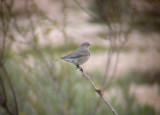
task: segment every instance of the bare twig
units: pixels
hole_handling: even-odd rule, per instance
[[[2,37],[3,37],[1,53],[0,60],[0,69],[2,69],[7,80],[12,93],[14,103],[15,107],[15,112],[14,112],[10,110],[8,105],[7,104],[7,97],[6,92],[1,76],[0,77],[0,84],[1,84],[0,86],[2,90],[1,99],[2,97],[1,104],[1,105],[6,111],[9,115],[18,115],[19,113],[17,98],[15,90],[9,75],[3,63],[4,63],[4,56],[6,44],[7,41],[6,40],[7,36],[8,38],[7,34],[8,36],[10,29],[10,24],[11,20],[10,16],[12,16],[12,10],[14,1],[12,0],[8,1],[0,0],[0,5],[1,15],[2,13],[1,17],[1,21],[2,21],[1,25],[2,31]]]
[[[83,7],[78,0],[73,0],[85,13],[95,19],[100,21],[100,19],[91,13],[87,10],[85,10],[87,9]]]
[[[109,108],[113,113],[114,115],[118,115],[118,114],[112,106],[106,99],[104,96],[104,95],[101,89],[98,89],[90,78],[86,73],[84,73],[82,68],[80,69],[79,67],[79,69],[82,74],[82,76],[86,78],[90,83],[96,92],[101,98],[104,102]]]
[[[65,105],[64,107],[63,100],[63,95],[61,89],[59,88],[60,84],[57,79],[57,75],[55,74],[54,67],[50,64],[48,62],[42,52],[40,51],[37,43],[30,42],[29,44],[38,55],[40,56],[43,63],[47,68],[50,75],[52,79],[51,78],[51,82],[53,82],[53,85],[57,93],[60,103],[60,108],[62,113],[60,114],[64,115],[66,114]],[[33,41],[37,41],[35,40],[39,38],[38,37],[35,33],[35,25],[36,25],[31,19],[31,13],[29,11],[28,6],[27,8],[28,4],[26,2],[26,9],[29,22],[30,20],[31,28],[30,26],[31,30],[31,34],[32,33],[31,37]],[[31,0],[32,4],[36,4],[32,1],[34,0]],[[38,13],[38,8],[37,11]]]
[[[11,89],[12,94],[13,96],[15,107],[15,115],[19,115],[19,109],[18,105],[17,96],[13,85],[11,81],[8,73],[1,60],[0,58],[0,66],[4,72],[6,76],[7,81],[8,79],[9,86]]]
[[[8,114],[8,115],[12,115],[12,113],[8,107],[7,102],[7,98],[5,88],[3,83],[1,73],[0,76],[0,88],[2,91],[2,93],[0,93],[0,106],[2,106]]]
[[[109,17],[107,13],[107,11],[106,13],[103,7],[99,7],[99,9],[103,16],[108,26],[109,30],[109,36],[108,36],[110,44],[109,45],[109,49],[107,55],[107,59],[104,75],[103,79],[104,78],[103,82],[104,80],[103,85],[104,83],[103,87],[103,91],[104,90],[108,80],[107,81],[108,77],[108,73],[110,68],[110,64],[112,59],[112,52],[113,48],[112,47],[114,40],[113,35],[113,31]],[[90,16],[98,21],[99,20],[101,19],[98,18],[94,15],[89,12],[80,4],[78,0],[74,0],[77,5],[86,13]],[[100,97],[99,100],[98,100],[94,110],[93,113],[93,114],[97,114],[96,113],[99,107],[100,103]],[[115,69],[117,68],[117,64],[116,63],[115,65]],[[117,55],[116,62],[117,63],[118,57]],[[97,6],[99,5],[103,6],[100,4],[96,4]],[[114,70],[114,73],[112,74],[114,74],[116,70]],[[119,53],[118,54],[119,56]]]
[[[111,25],[110,19],[107,13],[101,3],[98,3],[96,4],[99,9],[99,10],[104,18],[109,28],[109,36],[108,36],[110,44],[109,45],[109,49],[107,53],[106,65],[104,73],[103,82],[103,91],[105,86],[105,85],[108,79],[108,73],[109,71],[112,58],[113,51],[111,50],[113,50],[112,46],[114,41],[113,32],[114,32]],[[99,108],[100,104],[100,97],[99,100],[97,102],[95,107],[93,111],[93,115],[95,115],[97,112]]]
[[[42,52],[41,52],[37,46],[33,46],[33,44],[31,44],[31,45],[35,51],[41,58],[44,64],[47,68],[49,73],[50,74],[52,79],[51,78],[51,82],[53,82],[53,87],[54,85],[55,89],[60,101],[60,108],[62,112],[62,115],[66,115],[66,112],[65,107],[63,103],[63,93],[60,88],[59,89],[60,84],[57,79],[57,75],[55,73],[54,66],[53,68],[52,64],[49,64]]]
[[[1,26],[2,30],[3,34],[2,33],[3,38],[1,50],[1,54],[0,58],[3,59],[4,51],[5,50],[6,38],[7,31],[6,31],[8,28],[8,24],[5,23],[5,19],[4,10],[4,4],[1,0],[0,7],[0,11],[2,12],[1,15],[1,23],[2,21]],[[6,29],[6,27],[7,27],[7,28]]]
[[[68,17],[67,13],[66,9],[67,11],[67,4],[66,0],[62,0],[63,7],[62,8],[63,17],[63,21],[62,24],[63,22],[62,29],[62,33],[65,39],[65,42],[68,42],[69,39],[68,38],[67,31],[66,33],[67,23],[67,17]]]

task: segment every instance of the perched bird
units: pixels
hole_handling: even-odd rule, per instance
[[[82,65],[83,64],[89,59],[90,55],[89,46],[91,45],[87,42],[85,42],[81,44],[80,48],[79,48],[76,50],[72,52],[65,56],[61,57],[61,60],[64,60],[68,62],[72,63],[83,72],[83,69],[78,65]]]

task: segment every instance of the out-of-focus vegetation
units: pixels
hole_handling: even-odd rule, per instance
[[[137,29],[142,32],[152,32],[156,31],[159,32],[160,20],[160,1],[158,0],[143,0],[139,1],[135,0],[113,0],[115,1],[109,0],[95,0],[95,3],[91,4],[90,6],[90,10],[96,14],[99,18],[98,22],[102,22],[104,23],[106,22],[103,16],[102,15],[101,10],[104,10],[104,13],[109,16],[111,22],[114,23],[125,23],[129,24],[132,28]],[[90,21],[97,22],[97,20],[93,18],[93,19]],[[130,17],[131,17],[133,22],[130,23]]]
[[[74,66],[70,64],[63,62],[55,62],[55,69],[57,77],[56,76],[56,81],[52,81],[53,77],[51,73],[48,70],[41,58],[42,57],[37,55],[33,50],[33,53],[26,53],[24,56],[20,54],[11,54],[12,56],[5,61],[5,65],[11,77],[10,79],[13,81],[14,87],[18,96],[20,111],[20,115],[24,115],[28,114],[33,115],[37,114],[40,115],[50,115],[55,114],[57,115],[62,114],[62,110],[60,108],[62,105],[65,109],[65,113],[70,114],[83,115],[88,115],[92,114],[94,107],[96,103],[95,102],[98,98],[98,96],[88,84],[80,75]],[[124,76],[114,81],[106,91],[109,91],[113,89],[118,93],[109,98],[109,100],[113,106],[119,114],[127,115],[132,114],[130,115],[135,115],[139,114],[144,115],[148,115],[155,114],[154,108],[148,105],[141,105],[137,104],[133,96],[129,94],[129,87],[131,83],[140,84],[144,80],[143,76],[134,74],[135,73],[131,73],[127,76]],[[92,79],[99,88],[103,87],[102,86],[103,80],[102,74],[97,71],[93,71],[95,72],[89,73],[92,77]],[[100,107],[100,108],[97,114],[100,115],[106,114],[112,115],[111,111],[107,109],[103,102]],[[45,57],[52,62],[53,58],[56,53],[45,52]],[[63,99],[63,103],[61,103],[60,99],[55,89],[55,82],[59,82],[59,86],[58,90]],[[30,67],[29,63],[29,58],[33,58],[34,62],[34,66]],[[5,114],[5,112],[1,107],[1,115]],[[10,92],[11,91],[7,90],[7,96],[10,97]],[[122,98],[122,103],[116,101],[120,100],[117,98]],[[8,84],[9,83],[5,82],[5,87],[8,88]],[[119,93],[119,91],[122,91],[122,97]],[[5,75],[3,75],[3,80],[5,81]],[[13,106],[12,105],[12,99],[11,101],[9,105]],[[59,52],[62,50],[56,50]]]
[[[99,106],[96,105],[99,100],[99,96],[94,91],[85,78],[81,77],[80,73],[75,66],[63,61],[54,61],[69,52],[70,52],[79,47],[80,44],[76,43],[67,33],[67,24],[73,21],[67,22],[65,17],[69,16],[66,10],[69,6],[74,8],[79,6],[72,6],[76,2],[64,0],[58,2],[62,8],[62,14],[56,14],[63,17],[57,20],[54,16],[49,17],[45,12],[39,10],[37,1],[31,0],[23,2],[25,7],[22,12],[23,15],[12,11],[15,1],[11,0],[2,1],[2,0],[0,2],[0,14],[1,21],[0,42],[0,79],[0,115],[18,115],[15,111],[15,101],[13,91],[15,91],[18,105],[18,111],[19,115],[90,115],[94,114],[99,115],[113,115],[110,109],[101,101]],[[105,76],[106,77],[114,77],[107,87],[104,91],[104,94],[119,115],[156,115],[160,114],[154,107],[148,104],[142,104],[138,103],[135,96],[130,91],[130,84],[140,85],[145,83],[151,85],[156,82],[158,77],[154,77],[152,82],[146,75],[131,70],[123,76]],[[113,54],[118,52],[118,54],[130,51],[130,48],[122,47],[126,43],[122,43],[122,46],[117,45],[117,41],[119,40],[119,35],[124,33],[127,41],[129,33],[135,28],[131,24],[135,23],[135,26],[140,26],[141,18],[132,23],[130,11],[133,10],[130,6],[130,1],[120,0],[113,1],[111,0],[94,0],[96,1],[91,3],[88,1],[91,10],[106,23],[106,19],[100,9],[104,7],[108,17],[110,19],[109,23],[114,25],[112,38],[114,42],[111,46],[100,43],[93,44],[93,45],[90,49],[93,56],[101,52],[108,55],[110,48]],[[45,42],[46,42],[49,35],[39,35],[37,28],[42,28],[47,25],[57,29],[65,39],[63,44],[53,43],[41,44],[40,38],[46,37]],[[105,73],[95,67],[95,69],[91,71],[87,71],[87,74],[91,76],[91,78],[97,87],[102,89],[104,84],[104,74]],[[126,24],[128,28],[126,31],[118,31],[114,28],[116,24]],[[96,35],[110,43],[109,38],[109,32],[102,35]],[[158,28],[154,24],[150,23],[152,27]],[[93,25],[96,24],[94,19],[92,16]],[[108,24],[97,24],[101,25],[108,27]],[[106,68],[106,63],[104,63],[102,68]],[[18,39],[20,35],[22,37],[22,41]],[[58,36],[51,39],[59,39]],[[52,0],[53,4],[57,1]],[[94,60],[98,62],[102,60]],[[22,45],[22,48],[17,46]],[[12,85],[10,87],[10,80]],[[3,90],[5,90],[5,96]],[[147,21],[142,23],[147,23]]]

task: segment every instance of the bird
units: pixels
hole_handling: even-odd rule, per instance
[[[83,42],[80,47],[81,48],[79,48],[72,52],[62,57],[61,56],[61,60],[63,60],[69,62],[73,64],[78,68],[79,68],[79,70],[83,72],[83,69],[79,66],[85,63],[90,57],[90,53],[89,49],[90,43],[88,42]]]

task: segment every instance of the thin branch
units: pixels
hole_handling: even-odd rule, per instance
[[[95,91],[101,98],[104,102],[109,108],[113,113],[114,115],[118,115],[118,114],[112,106],[106,99],[104,96],[104,95],[101,89],[98,89],[88,75],[84,73],[82,68],[80,67],[79,69],[82,74],[82,76],[86,78],[90,83],[94,89]]]
[[[105,20],[109,28],[109,37],[108,37],[110,42],[109,46],[109,50],[107,54],[107,59],[104,75],[104,81],[103,79],[105,85],[107,80],[108,76],[107,78],[108,75],[107,75],[110,68],[110,64],[112,55],[112,50],[113,50],[112,46],[113,44],[113,40],[114,40],[112,36],[113,36],[113,29],[112,28],[110,19],[107,13],[107,11],[106,13],[104,7],[99,7],[99,9]],[[78,0],[73,0],[81,9],[82,10],[88,15],[97,20],[98,21],[102,20],[100,19],[94,15],[92,14],[87,10],[85,10],[87,9],[83,7]],[[98,8],[99,5],[103,6],[101,5],[103,4],[97,4],[99,3],[96,4]]]
[[[29,41],[28,40],[26,44],[33,48],[33,49],[40,57],[40,58],[42,61],[45,67],[46,66],[48,70],[48,72],[50,75],[52,79],[50,81],[52,82],[55,89],[57,93],[58,97],[60,101],[60,108],[62,113],[60,114],[64,115],[66,114],[65,105],[64,107],[63,100],[63,95],[60,88],[59,89],[60,84],[57,79],[53,66],[49,63],[48,62],[42,52],[39,50],[37,42],[31,42],[33,41],[31,40],[36,41],[37,38],[38,40],[38,36],[35,33],[36,25],[32,20],[32,18],[31,20],[32,15],[30,11],[30,9],[28,9],[28,7],[29,3],[27,2],[31,2],[34,7],[41,16],[42,14],[38,9],[34,1],[35,0],[29,0],[31,1],[26,1],[25,4],[25,9],[27,13],[27,17],[29,21],[31,30],[31,36],[29,37],[33,38]],[[28,35],[24,35],[26,34],[22,31],[21,31],[20,27],[16,26],[18,25],[16,18],[14,18],[14,25],[17,30],[18,30],[20,36],[21,35],[22,37],[26,36],[25,37]],[[48,20],[51,18],[43,17],[45,18],[49,19]],[[53,20],[50,20],[51,21],[53,22]],[[44,16],[46,16],[45,14]]]
[[[6,26],[4,14],[4,13],[3,9],[4,11],[3,4],[4,4],[3,1],[0,5],[2,5],[0,7],[1,13],[2,11],[1,16],[1,23],[2,21],[1,26],[2,30],[3,34],[2,33],[3,39],[2,38],[3,42],[2,40],[1,54],[1,59],[3,59],[5,47],[6,41],[6,34],[7,34],[5,26],[6,28]],[[8,25],[7,24],[7,26],[8,26]]]
[[[4,86],[3,81],[0,73],[0,85],[2,92],[2,94],[0,94],[1,100],[0,99],[0,104],[4,105],[2,104],[7,102],[7,100],[6,91]]]
[[[9,115],[15,115],[12,113],[11,112],[7,105],[6,105],[4,106],[3,106],[8,114]]]
[[[87,10],[85,10],[87,9],[83,7],[78,0],[73,0],[81,9],[82,10],[88,15],[93,18],[97,20],[97,21],[101,21],[101,19],[100,19],[91,13]]]
[[[6,2],[7,1],[3,1],[1,0],[1,9],[2,13],[0,14],[2,14],[1,19],[2,23],[1,25],[3,36],[2,47],[1,51],[0,64],[0,68],[2,68],[2,70],[3,70],[7,80],[9,84],[9,86],[11,89],[11,90],[13,97],[15,108],[15,113],[12,112],[9,108],[7,104],[7,99],[6,92],[4,87],[3,82],[1,78],[1,77],[0,75],[0,80],[3,96],[2,102],[1,105],[6,111],[9,115],[18,115],[18,107],[17,98],[13,85],[11,81],[8,73],[6,69],[3,64],[3,60],[5,51],[6,41],[7,34],[9,31],[10,24],[11,18],[9,17],[13,14],[11,14],[13,6],[13,2],[15,1],[11,0]]]
[[[5,110],[8,114],[8,115],[12,115],[12,113],[8,107],[7,102],[7,98],[5,88],[3,83],[1,73],[0,76],[0,85],[2,92],[2,94],[0,94],[0,104]]]
[[[63,16],[63,20],[62,24],[63,22],[62,29],[62,33],[65,39],[65,42],[68,42],[68,36],[66,31],[67,25],[67,17],[68,17],[67,13],[66,9],[67,11],[67,4],[66,0],[62,0],[62,6],[63,4],[62,11]]]
[[[3,64],[2,60],[0,58],[0,66],[3,70],[6,76],[7,81],[8,79],[9,86],[11,89],[11,91],[12,93],[15,106],[15,115],[19,115],[19,110],[17,98],[15,90],[13,85],[10,79],[10,77],[6,69]]]
[[[114,31],[113,30],[110,20],[110,19],[107,12],[106,13],[104,7],[98,7],[103,5],[102,4],[96,3],[96,4],[99,9],[99,10],[104,18],[109,28],[109,34],[108,39],[109,37],[109,41],[110,45],[109,43],[109,49],[107,55],[106,63],[103,79],[103,90],[104,92],[104,88],[108,80],[108,71],[109,73],[112,58],[113,50],[113,43],[115,38],[113,36]],[[95,107],[93,111],[93,115],[95,115],[97,112],[99,108],[100,104],[100,97],[99,100],[97,102]]]
[[[60,84],[57,79],[57,75],[55,73],[54,66],[51,65],[53,64],[49,64],[47,60],[46,60],[44,55],[43,54],[39,49],[37,46],[33,46],[31,43],[31,45],[35,51],[41,58],[44,64],[47,68],[49,73],[50,74],[52,79],[51,80],[52,84],[53,82],[53,86],[54,86],[60,101],[60,108],[62,112],[62,115],[66,115],[66,112],[65,107],[63,103],[63,93],[60,88],[59,89]]]

